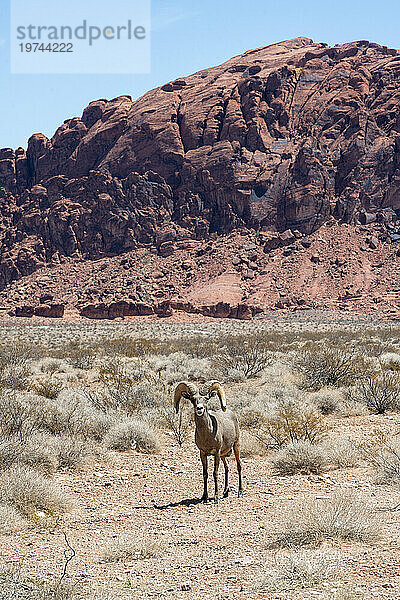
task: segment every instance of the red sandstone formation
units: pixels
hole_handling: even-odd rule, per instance
[[[384,278],[387,294],[397,290],[400,195],[400,52],[365,41],[331,47],[300,38],[247,52],[220,65],[168,83],[133,102],[129,96],[91,102],[80,117],[66,120],[50,140],[38,133],[29,139],[27,150],[0,149],[0,286],[2,302],[20,306],[17,312],[55,316],[51,303],[37,299],[34,307],[27,291],[36,274],[74,264],[75,276],[86,293],[74,295],[51,275],[47,288],[55,294],[57,304],[74,305],[81,314],[109,319],[127,312],[172,314],[170,301],[191,302],[198,312],[215,316],[251,315],[254,306],[298,306],[290,300],[300,285],[293,281],[287,295],[279,297],[279,268],[275,284],[266,282],[265,261],[275,254],[279,257],[281,278],[289,266],[302,265],[304,281],[309,275],[308,265],[323,265],[331,258],[328,249],[312,250],[304,263],[313,236],[324,223],[338,236],[336,226],[352,225],[351,244],[363,236],[367,239],[355,245],[359,260],[350,255],[350,246],[341,246],[339,260],[365,267],[363,253],[371,251],[382,254],[387,275],[372,283],[380,268],[366,277],[367,286],[380,287]],[[332,287],[320,280],[320,294],[315,294],[313,281],[302,291],[300,307],[343,297],[347,270],[340,266],[342,274]],[[109,277],[95,283],[89,279],[97,261],[115,265],[115,257],[124,256],[127,262],[118,262],[118,279],[123,280],[131,268],[132,280],[127,301],[125,288],[108,289]],[[227,240],[238,235],[254,247],[244,264],[237,255],[223,260],[214,268],[216,240]],[[153,273],[141,281],[143,270],[134,262],[144,249],[152,256]],[[216,269],[229,288],[227,299],[210,283]],[[169,287],[162,286],[165,265],[180,270],[169,274]],[[174,259],[183,253],[186,257],[186,267]],[[224,301],[229,308],[214,308]],[[366,236],[359,226],[372,230]],[[33,290],[38,297],[43,289]]]

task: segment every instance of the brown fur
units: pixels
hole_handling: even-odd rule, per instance
[[[200,451],[200,456],[203,467],[203,474],[204,488],[202,500],[207,502],[208,498],[207,484],[208,480],[208,456],[214,456],[214,468],[215,502],[219,502],[218,487],[218,473],[219,465],[221,458],[225,469],[225,483],[223,497],[227,497],[229,492],[228,481],[228,472],[227,457],[234,451],[237,467],[239,482],[238,496],[242,496],[242,484],[240,454],[240,434],[238,420],[233,411],[226,409],[225,395],[219,382],[213,381],[209,386],[207,395],[201,395],[196,386],[192,383],[182,382],[178,385],[175,391],[175,405],[177,412],[179,408],[179,402],[182,397],[189,399],[194,407],[195,415],[195,442]],[[208,410],[206,403],[214,395],[218,395],[221,405],[221,410]]]

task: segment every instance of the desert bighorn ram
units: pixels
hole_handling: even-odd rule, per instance
[[[228,481],[228,471],[227,458],[233,450],[235,455],[239,481],[238,495],[242,496],[242,484],[240,454],[239,429],[237,417],[231,410],[227,410],[225,395],[221,384],[217,381],[212,381],[200,392],[195,384],[187,382],[180,382],[175,389],[174,400],[176,412],[179,412],[179,404],[182,397],[190,401],[194,407],[195,419],[195,442],[200,451],[200,456],[203,467],[204,490],[202,499],[205,503],[208,499],[207,485],[208,475],[208,456],[214,455],[214,466],[215,502],[219,503],[218,488],[218,471],[221,458],[225,468],[225,484],[223,497],[227,497],[229,492]],[[214,411],[207,408],[207,401],[216,397],[220,400],[221,410]]]

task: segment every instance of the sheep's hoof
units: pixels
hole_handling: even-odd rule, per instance
[[[227,498],[229,495],[229,489],[228,489],[224,491],[223,494],[223,498]]]
[[[208,502],[208,496],[202,496],[201,501],[201,502],[206,503]]]
[[[239,490],[238,493],[238,498],[244,497],[243,496],[243,490]]]
[[[215,497],[214,502],[214,504],[218,504],[220,503],[220,499],[219,497]]]

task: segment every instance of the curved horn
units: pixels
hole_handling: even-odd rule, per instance
[[[185,382],[180,382],[175,389],[174,396],[174,404],[176,412],[180,411],[179,410],[179,403],[182,396],[186,397],[190,399],[196,396],[199,392],[197,387],[193,383]]]
[[[208,387],[208,393],[210,393],[214,391],[216,391],[220,401],[222,411],[226,411],[227,407],[225,393],[222,386],[220,382],[216,380],[212,380],[214,381],[211,381]]]

